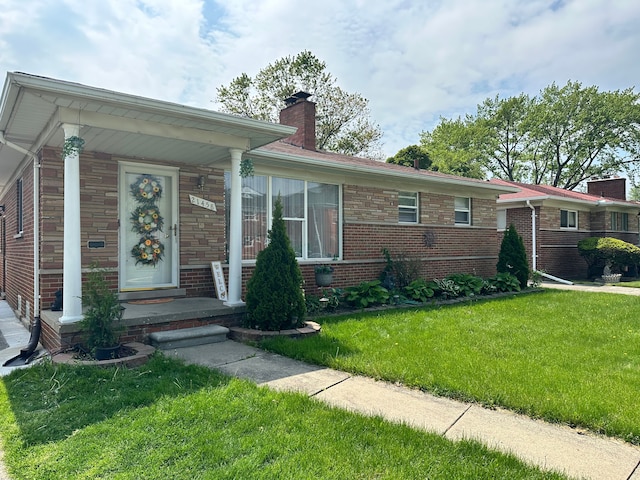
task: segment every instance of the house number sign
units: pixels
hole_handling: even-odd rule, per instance
[[[189,195],[190,203],[197,206],[216,212],[217,212],[217,209],[215,203],[205,199],[191,195]]]

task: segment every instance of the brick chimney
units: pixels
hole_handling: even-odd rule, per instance
[[[626,179],[621,177],[608,177],[600,179],[592,179],[587,182],[587,190],[589,194],[594,195],[622,200],[626,200]]]
[[[311,95],[305,92],[298,92],[285,100],[286,106],[280,113],[280,123],[289,126],[297,127],[297,132],[282,140],[308,150],[315,150],[315,129],[316,107],[315,103],[307,100]]]

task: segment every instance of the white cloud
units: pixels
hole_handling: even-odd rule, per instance
[[[640,4],[634,0],[474,0],[366,2],[362,0],[242,0],[214,2],[210,0],[0,0],[0,71],[23,71],[212,109],[216,88],[244,72],[252,75],[276,59],[308,49],[325,62],[342,87],[369,98],[373,119],[383,127],[386,154],[418,141],[420,131],[434,127],[440,115],[451,116],[474,112],[477,103],[498,93],[504,97],[524,92],[533,94],[553,82],[564,85],[570,78],[606,90],[632,87],[640,76],[637,54],[640,49]]]

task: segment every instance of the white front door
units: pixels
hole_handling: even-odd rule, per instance
[[[120,291],[162,289],[178,287],[178,205],[178,170],[174,168],[162,167],[145,164],[135,164],[122,162],[119,168],[120,264]]]

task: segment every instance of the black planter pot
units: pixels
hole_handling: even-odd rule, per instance
[[[118,353],[120,348],[120,344],[116,346],[108,347],[96,347],[94,355],[96,360],[108,360],[113,359],[118,357]]]

